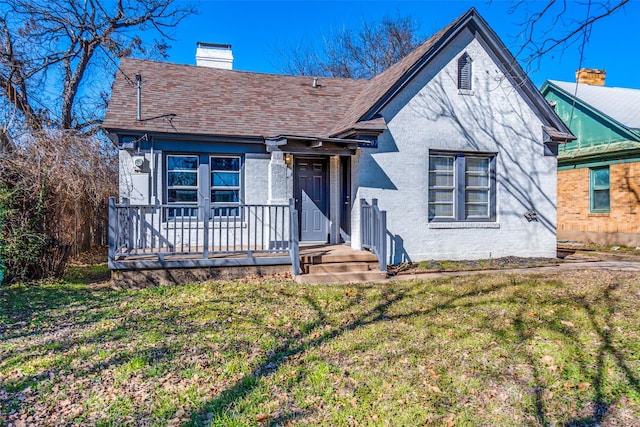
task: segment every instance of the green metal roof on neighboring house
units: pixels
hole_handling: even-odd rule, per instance
[[[581,100],[630,129],[640,129],[640,89],[613,87],[585,84],[578,84],[574,82],[567,82],[551,80],[549,82],[569,94],[574,95]]]
[[[540,90],[548,102],[553,105],[557,114],[570,129],[577,139],[560,147],[558,160],[564,163],[579,159],[618,156],[633,156],[640,153],[640,133],[635,127],[640,127],[640,90],[599,86],[553,81],[547,81]]]

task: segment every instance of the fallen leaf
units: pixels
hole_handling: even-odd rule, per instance
[[[435,370],[433,368],[429,368],[428,371],[431,376],[436,379],[440,378],[439,377],[439,373],[438,375]]]
[[[449,415],[445,420],[447,423],[447,427],[453,427],[455,424],[455,420],[454,415]]]
[[[260,415],[256,416],[256,422],[261,423],[268,421],[270,419],[270,415],[268,414],[258,414]]]
[[[540,359],[542,363],[549,365],[553,364],[555,363],[555,359],[553,357],[549,355],[545,355]]]
[[[559,322],[561,323],[561,324],[568,327],[573,327],[575,326],[574,323],[573,323],[569,321],[563,321],[565,320]]]
[[[579,390],[583,391],[589,388],[592,385],[588,382],[582,382],[584,383],[579,383],[577,387],[578,387]]]
[[[427,388],[431,391],[437,393],[441,393],[441,389],[437,386],[433,385],[427,385]]]

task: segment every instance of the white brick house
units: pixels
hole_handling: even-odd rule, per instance
[[[156,214],[154,227],[173,229],[170,239],[176,239],[177,228],[166,224],[177,211],[170,206],[207,206],[206,220],[211,221],[210,235],[232,219],[234,229],[251,229],[245,205],[285,206],[294,198],[300,226],[296,241],[330,245],[345,241],[358,250],[363,245],[360,200],[370,204],[374,198],[386,215],[385,257],[388,263],[434,259],[473,259],[507,256],[556,256],[556,145],[573,138],[486,22],[472,8],[391,68],[370,80],[334,79],[274,75],[128,59],[122,60],[104,126],[120,147],[120,198],[134,205],[163,206],[166,212]],[[264,233],[289,234],[289,222],[276,226],[272,215],[259,220]],[[194,216],[194,222],[203,221],[202,214],[183,210],[180,216]],[[235,240],[252,239],[245,234],[233,234]],[[139,91],[132,77],[139,75]],[[216,245],[229,244],[223,237]]]

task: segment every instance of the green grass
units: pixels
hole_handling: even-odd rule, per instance
[[[475,276],[370,285],[301,285],[274,280],[209,283],[138,290],[115,290],[93,282],[100,269],[79,267],[63,281],[0,288],[0,425],[12,423],[15,418],[31,417],[31,423],[99,425],[196,425],[243,426],[266,425],[398,425],[491,426],[640,424],[640,285],[636,274],[618,272],[590,271],[519,275]]]

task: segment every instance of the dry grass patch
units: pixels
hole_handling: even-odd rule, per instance
[[[0,294],[0,425],[23,420],[26,425],[74,424],[107,425],[487,425],[640,425],[640,286],[637,275],[626,273],[577,271],[554,274],[476,276],[387,284],[348,286],[303,286],[284,281],[240,281],[121,291],[86,285],[79,281],[3,288]]]

